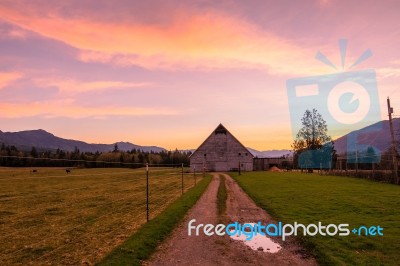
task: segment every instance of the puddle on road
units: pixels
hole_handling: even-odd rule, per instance
[[[232,239],[240,241],[254,250],[262,251],[264,252],[275,253],[281,250],[282,248],[279,244],[272,241],[269,237],[260,235],[260,234],[255,235],[251,240],[246,240],[246,235],[242,234],[239,237],[237,234],[229,237],[233,238]],[[254,225],[254,223],[246,223],[249,224]]]

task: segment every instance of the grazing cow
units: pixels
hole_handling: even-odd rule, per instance
[[[71,173],[71,170],[67,169],[66,170],[67,175],[69,173]]]

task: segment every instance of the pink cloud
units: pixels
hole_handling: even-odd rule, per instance
[[[23,76],[22,73],[16,72],[0,72],[0,89],[4,88],[5,87],[15,81],[19,79]]]
[[[318,68],[312,66],[314,49],[306,48],[300,48],[291,42],[272,33],[264,31],[256,25],[245,20],[222,13],[212,12],[187,16],[177,14],[171,22],[165,25],[142,24],[130,22],[111,23],[87,18],[63,17],[57,14],[41,16],[30,10],[21,11],[10,8],[5,8],[0,11],[2,18],[23,28],[66,43],[81,50],[78,58],[85,62],[91,62],[112,63],[118,65],[139,65],[143,67],[153,69],[158,68],[163,69],[196,68],[211,69],[220,68],[224,69],[237,68],[264,69],[272,73],[283,74],[300,74],[320,72]]]

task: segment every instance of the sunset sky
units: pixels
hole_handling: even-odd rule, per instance
[[[112,143],[118,141],[127,141],[141,145],[155,145],[170,149],[183,149],[196,148],[220,122],[246,146],[261,150],[290,148],[292,137],[286,83],[287,79],[337,73],[344,70],[340,67],[336,70],[314,59],[318,51],[326,55],[334,64],[341,66],[338,39],[348,39],[345,70],[368,48],[374,55],[351,70],[376,69],[382,118],[387,120],[386,97],[390,96],[396,114],[400,114],[400,1],[350,1],[329,0],[279,1],[104,1],[36,1],[0,0],[0,131],[16,131],[41,128],[63,138],[77,139],[93,143]]]

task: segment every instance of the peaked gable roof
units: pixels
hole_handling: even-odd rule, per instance
[[[220,123],[217,127],[203,142],[189,157],[193,156],[194,154],[198,152],[198,151],[213,135],[214,134],[226,134],[224,135],[230,134],[237,143],[249,153],[249,155],[253,157],[254,159],[254,156],[239,140],[222,125],[222,123]]]

